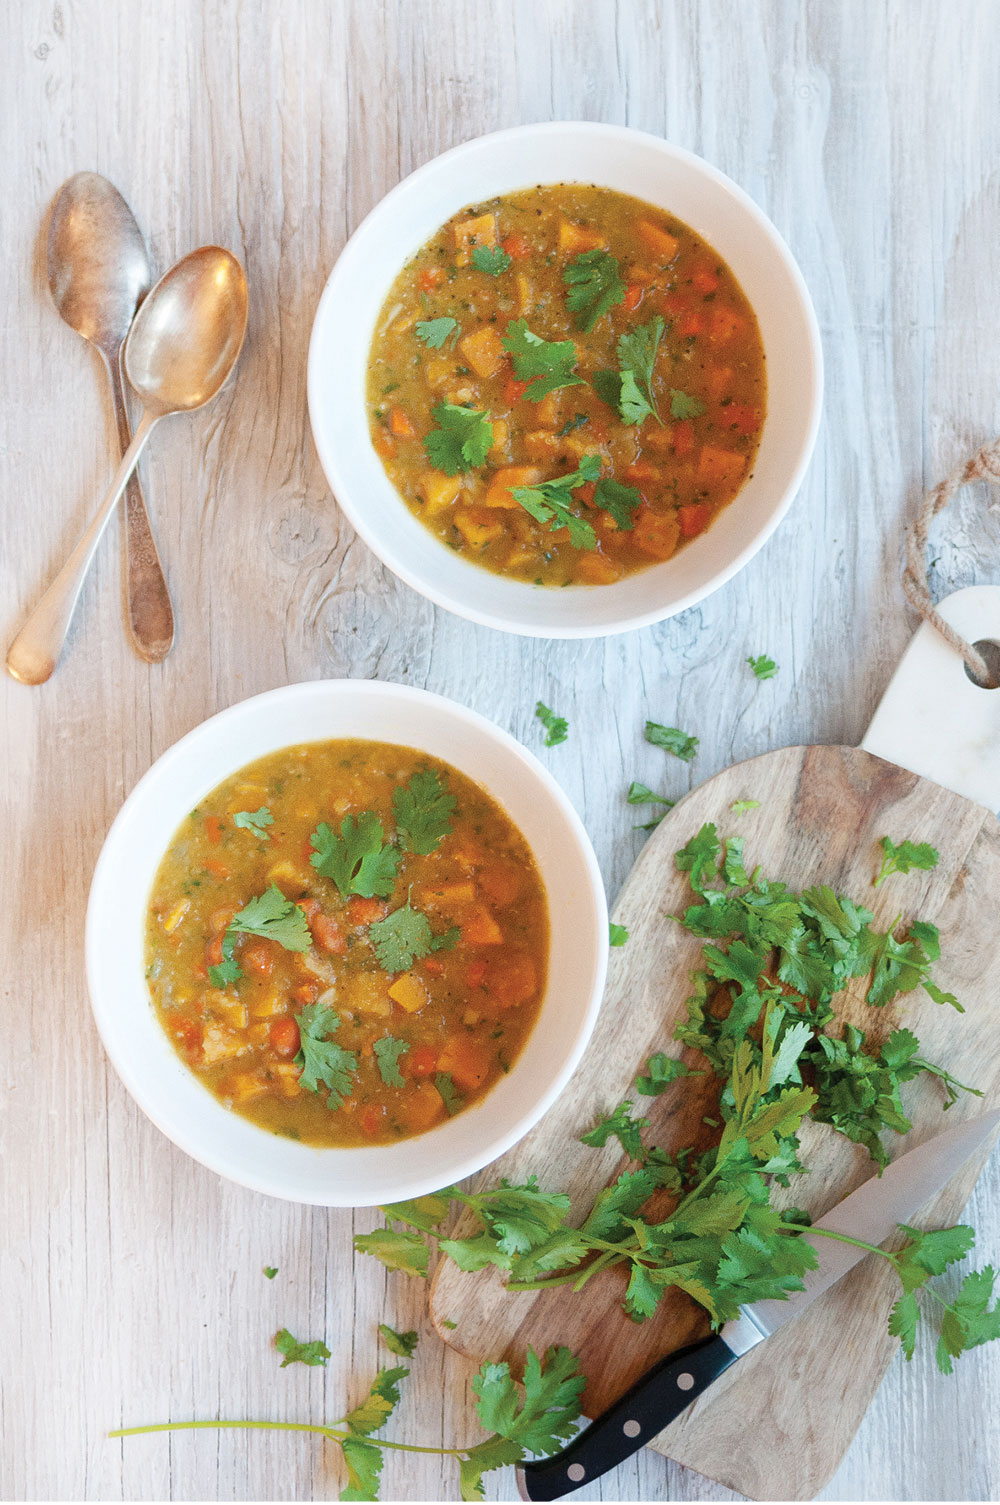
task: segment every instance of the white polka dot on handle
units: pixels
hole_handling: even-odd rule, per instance
[[[683,1391],[687,1391],[693,1388],[695,1383],[694,1376],[688,1372],[684,1372],[678,1376],[676,1381],[678,1388]]]

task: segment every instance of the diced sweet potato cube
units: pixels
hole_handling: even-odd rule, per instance
[[[417,1012],[428,1003],[428,994],[422,981],[411,971],[399,976],[388,989],[389,996],[401,1007],[409,1013]]]
[[[564,425],[565,419],[562,392],[549,392],[537,403],[535,408],[536,420],[540,427],[558,429]]]
[[[424,363],[423,370],[425,379],[432,388],[438,388],[455,376],[456,367],[454,357],[441,354],[428,355]]]
[[[494,325],[487,324],[467,335],[459,343],[459,347],[467,363],[480,378],[487,379],[493,376],[499,369],[506,357],[500,334]]]
[[[665,514],[654,512],[645,507],[635,519],[633,535],[636,546],[651,557],[662,560],[670,558],[676,549],[680,534],[680,526],[674,513]]]
[[[407,1093],[406,1097],[400,1109],[410,1130],[415,1133],[423,1132],[445,1116],[445,1107],[443,1099],[432,1082],[424,1081]]]
[[[712,446],[704,446],[699,455],[697,477],[701,484],[734,486],[742,477],[746,464],[746,457],[739,453]]]
[[[527,431],[522,437],[522,447],[524,452],[530,459],[545,462],[553,461],[560,452],[561,442],[555,431],[548,429]]]
[[[248,1073],[237,1073],[230,1078],[227,1084],[227,1094],[234,1102],[243,1102],[266,1091],[266,1086],[256,1075]]]
[[[521,870],[515,863],[508,861],[490,863],[480,869],[478,876],[478,882],[482,891],[491,902],[499,906],[511,905],[523,891],[523,878]]]
[[[505,420],[496,419],[491,422],[493,440],[489,454],[502,453],[508,443],[509,435],[509,425]]]
[[[527,953],[513,952],[488,963],[484,980],[484,986],[491,1001],[498,1007],[518,1007],[532,999],[538,991],[538,975],[533,959]]]
[[[709,334],[712,341],[716,343],[724,343],[730,341],[744,326],[744,320],[731,309],[724,306],[713,308],[709,326]]]
[[[486,493],[482,500],[483,506],[489,508],[519,510],[519,504],[511,494],[511,488],[531,486],[537,484],[541,477],[541,470],[533,466],[508,466],[496,470],[492,476]]]
[[[558,232],[558,244],[560,252],[569,256],[575,256],[590,250],[607,247],[607,240],[600,231],[580,226],[565,218],[560,218]]]
[[[496,223],[494,214],[490,213],[460,221],[454,226],[454,237],[456,252],[455,262],[459,266],[466,266],[470,264],[472,250],[477,246],[493,247],[497,245]]]
[[[661,227],[650,221],[640,221],[636,227],[637,235],[661,263],[669,263],[676,256],[679,245],[678,239]]]
[[[707,374],[706,381],[706,387],[709,397],[717,402],[730,395],[733,379],[733,368],[721,367],[716,367]]]
[[[518,273],[515,280],[519,316],[524,316],[534,307],[534,291],[530,279],[522,273]]]
[[[434,515],[442,511],[456,500],[461,490],[462,480],[460,475],[450,476],[440,471],[432,470],[425,473],[418,483],[418,489],[424,500],[427,513]]]
[[[418,907],[428,907],[441,910],[447,914],[474,902],[477,893],[473,881],[457,881],[421,887]]]
[[[595,551],[581,552],[576,564],[576,573],[579,580],[587,584],[603,585],[613,583],[621,578],[621,568],[613,561]]]
[[[503,943],[503,932],[485,905],[476,903],[461,919],[462,940],[468,945],[481,946],[499,945]]]
[[[391,1014],[392,1004],[388,995],[387,979],[384,974],[372,972],[358,972],[351,977],[349,983],[345,983],[344,992],[346,1002],[361,1012],[383,1017]]]
[[[660,426],[651,423],[648,427],[648,432],[644,429],[642,436],[643,447],[651,450],[659,456],[669,456],[673,447],[673,435],[670,425]]]
[[[438,1063],[440,1071],[449,1075],[461,1092],[469,1092],[478,1089],[485,1082],[491,1063],[491,1054],[486,1045],[467,1036],[453,1035],[447,1038]]]
[[[467,543],[472,547],[482,548],[503,535],[503,523],[490,514],[485,508],[458,508],[454,515],[455,525]]]

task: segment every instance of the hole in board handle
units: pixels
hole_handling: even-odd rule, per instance
[[[989,672],[989,680],[985,683],[974,676],[967,665],[963,663],[963,668],[967,678],[977,687],[990,690],[1000,688],[1000,643],[987,639],[977,640],[973,645],[983,658]]]

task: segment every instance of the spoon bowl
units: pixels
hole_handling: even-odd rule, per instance
[[[128,204],[110,181],[95,172],[79,172],[65,183],[53,203],[48,231],[47,260],[49,288],[59,314],[77,333],[114,358],[127,334],[137,307],[150,289],[150,268],[144,240]]]
[[[244,341],[248,314],[248,292],[244,270],[232,254],[219,246],[205,246],[191,253],[163,275],[138,310],[124,346],[125,372],[147,411],[163,417],[166,413],[198,409],[216,395],[231,373]]]

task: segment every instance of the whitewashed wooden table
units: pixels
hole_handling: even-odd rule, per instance
[[[158,430],[143,475],[178,614],[178,644],[159,669],[134,658],[121,628],[118,537],[104,541],[63,665],[40,691],[3,681],[0,1179],[0,1496],[6,1499],[335,1499],[341,1484],[335,1455],[309,1436],[211,1433],[108,1442],[113,1425],[219,1415],[324,1420],[357,1399],[377,1365],[376,1322],[421,1325],[424,1289],[351,1254],[351,1237],[377,1218],[280,1204],[226,1184],[184,1157],[143,1118],[107,1065],[88,1012],[82,963],[82,922],[92,863],[118,805],[156,756],[204,717],[250,694],[304,678],[345,675],[400,680],[443,692],[488,714],[538,751],[537,697],[570,718],[570,741],[542,756],[584,816],[613,895],[640,847],[623,793],[632,777],[679,792],[731,762],[786,743],[858,740],[912,628],[898,582],[904,524],[924,487],[1000,427],[1000,106],[1000,15],[992,2],[720,0],[604,4],[599,0],[332,0],[179,0],[145,8],[125,0],[23,0],[0,15],[0,182],[3,186],[0,625],[8,636],[77,535],[109,475],[113,428],[96,356],[60,323],[45,292],[43,224],[58,185],[82,167],[107,173],[132,203],[159,270],[200,242],[221,241],[246,261],[252,292],[250,335],[235,387],[211,409]],[[312,315],[328,269],[358,219],[404,174],[444,148],[492,128],[547,118],[589,118],[643,127],[703,154],[744,186],[774,219],[800,261],[820,316],[829,379],[820,445],[799,500],[773,540],[738,578],[699,607],[655,628],[590,644],[533,642],[474,628],[437,610],[391,577],[355,537],[330,497],[311,444],[305,407],[305,357]],[[928,1357],[895,1362],[827,1499],[987,1499],[1000,1494],[1000,1352],[983,1349],[939,1380]],[[468,1365],[426,1334],[395,1434],[438,1445],[476,1439]],[[1000,574],[1000,515],[971,491],[936,535],[938,592]],[[578,1498],[728,1499],[726,1490],[646,1454]],[[383,1478],[387,1499],[457,1498],[457,1477],[434,1462],[393,1455]],[[970,1208],[983,1260],[1000,1257],[1000,1163],[995,1156]],[[330,1368],[279,1370],[269,1340],[278,1326],[330,1341]],[[696,731],[702,746],[690,771],[640,740],[646,715]],[[765,650],[781,664],[777,679],[757,686],[743,659]],[[511,1475],[490,1477],[490,1494],[512,1498]]]

